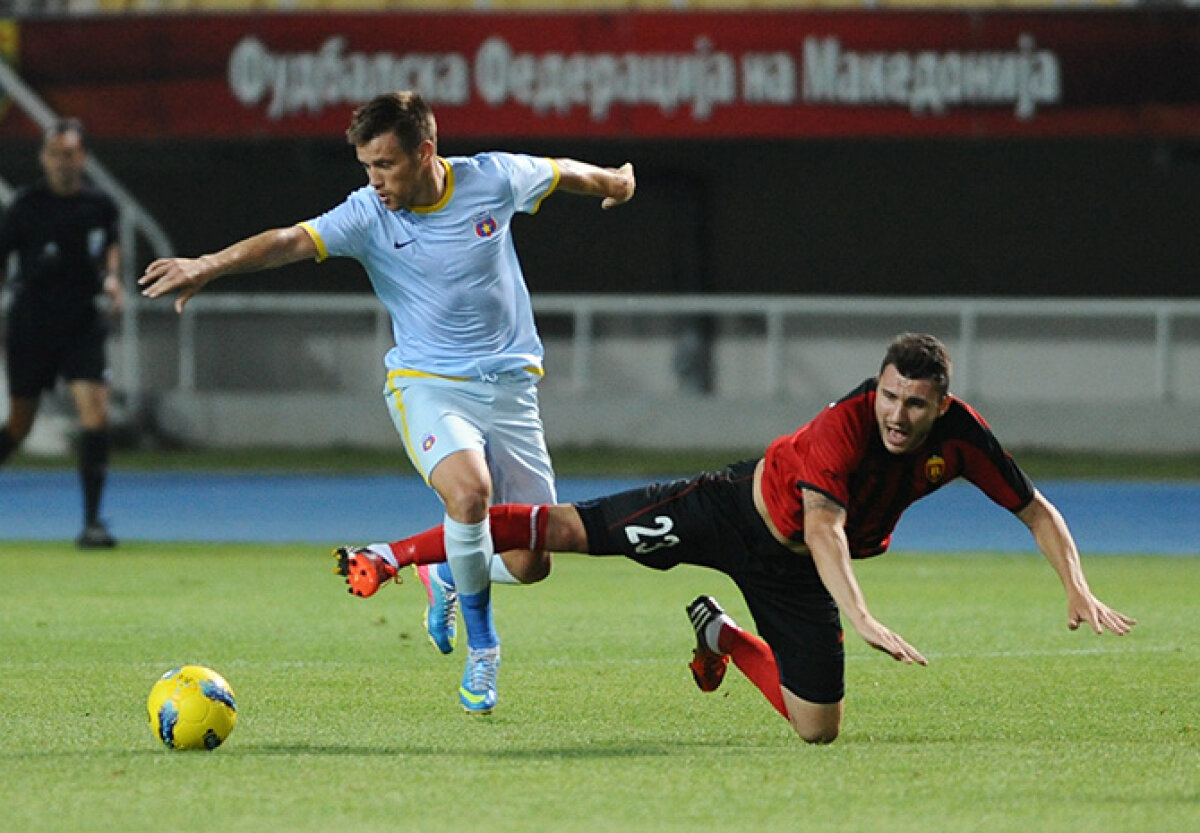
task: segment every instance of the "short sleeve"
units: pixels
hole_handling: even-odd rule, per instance
[[[330,257],[352,257],[363,248],[370,235],[370,229],[376,221],[377,209],[363,196],[364,188],[350,194],[342,203],[324,213],[300,224],[313,238],[318,250],[318,261]]]
[[[986,425],[980,420],[977,439],[964,453],[964,476],[998,505],[1015,513],[1023,509],[1033,499],[1034,487],[1028,476],[1002,446]]]
[[[821,492],[844,506],[849,506],[850,477],[862,459],[862,428],[855,403],[844,402],[827,408],[817,415],[796,438],[798,442],[795,477],[799,485]]]
[[[560,176],[557,164],[552,159],[519,154],[494,154],[493,161],[504,170],[510,186],[515,211],[532,214],[538,210],[542,201],[557,187]]]

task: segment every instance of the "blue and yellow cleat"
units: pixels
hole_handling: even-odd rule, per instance
[[[425,588],[428,601],[425,617],[425,626],[430,640],[441,653],[448,654],[453,651],[456,643],[458,596],[454,584],[443,579],[437,565],[417,565],[415,569],[419,579]]]
[[[459,692],[460,701],[467,714],[490,714],[498,701],[497,678],[500,661],[500,647],[487,649],[470,649],[468,658]]]

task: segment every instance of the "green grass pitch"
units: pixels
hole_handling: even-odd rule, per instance
[[[17,831],[556,831],[1083,831],[1200,831],[1200,559],[1129,555],[1089,558],[1089,576],[1099,596],[1141,620],[1133,634],[1120,638],[1067,630],[1062,593],[1050,568],[1036,555],[894,553],[859,567],[873,612],[929,656],[929,668],[897,665],[848,634],[848,702],[843,736],[831,747],[806,747],[736,670],[716,694],[699,694],[684,667],[693,640],[682,608],[697,592],[712,592],[748,625],[744,605],[726,578],[691,568],[660,574],[618,559],[559,556],[551,579],[534,588],[497,588],[497,623],[505,639],[500,706],[492,717],[467,717],[455,701],[462,656],[436,654],[420,627],[424,596],[414,579],[365,601],[347,595],[324,545],[128,544],[111,553],[81,554],[62,544],[0,542],[0,828]],[[143,703],[158,674],[185,661],[211,665],[226,676],[239,698],[240,723],[225,745],[211,753],[168,752],[150,735]]]

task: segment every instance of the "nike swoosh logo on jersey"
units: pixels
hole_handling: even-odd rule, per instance
[[[415,242],[415,238],[402,242],[394,241],[394,248],[397,250],[401,249]]]

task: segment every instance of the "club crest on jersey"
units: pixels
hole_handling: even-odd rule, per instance
[[[432,434],[427,434],[422,437],[421,446],[423,451],[427,452],[436,444],[436,437]]]
[[[929,483],[934,484],[940,483],[944,477],[946,472],[946,461],[939,455],[933,454],[925,461],[925,476]]]
[[[492,237],[498,231],[498,223],[489,212],[485,211],[477,214],[471,218],[476,236],[485,239]]]

